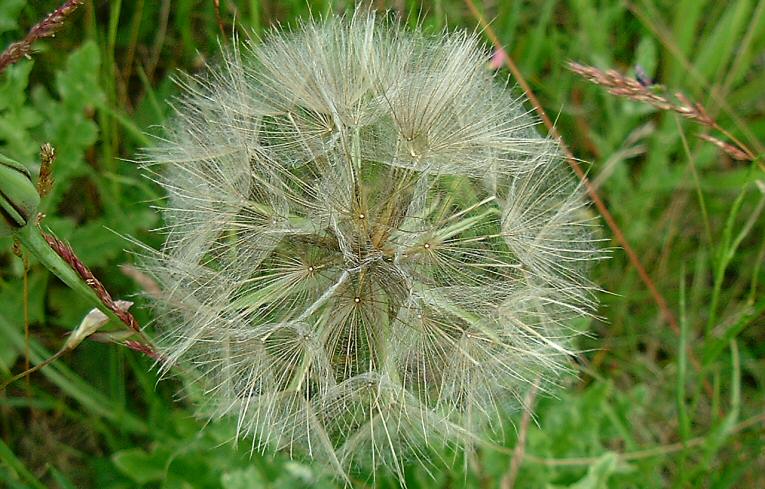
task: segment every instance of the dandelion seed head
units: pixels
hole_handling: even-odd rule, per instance
[[[164,370],[180,364],[204,393],[201,411],[211,418],[235,417],[239,436],[251,438],[254,450],[278,449],[320,460],[344,477],[354,468],[385,465],[401,476],[405,459],[427,460],[429,447],[472,444],[499,425],[503,412],[513,408],[536,379],[554,383],[573,352],[574,320],[591,314],[595,306],[594,288],[587,277],[590,264],[601,256],[592,239],[594,223],[579,186],[562,161],[556,143],[535,133],[535,122],[518,99],[486,69],[487,54],[475,36],[460,31],[432,37],[359,11],[349,16],[306,22],[292,30],[280,30],[226,51],[221,62],[202,75],[180,78],[184,91],[160,141],[143,153],[143,168],[166,190],[164,246],[145,263],[164,291],[156,306]]]

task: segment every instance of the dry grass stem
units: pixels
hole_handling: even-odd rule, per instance
[[[216,20],[217,23],[222,36],[223,42],[227,42],[226,33],[221,14],[220,7],[220,0],[214,0],[214,8]]]
[[[120,269],[124,275],[130,278],[136,282],[146,294],[148,294],[151,298],[158,299],[162,297],[162,292],[159,286],[150,276],[131,265],[125,264],[120,266]]]
[[[504,59],[507,66],[543,121],[549,132],[558,142],[569,164],[582,182],[587,193],[595,205],[617,241],[624,251],[628,259],[637,272],[641,280],[645,285],[658,307],[662,317],[667,323],[675,335],[679,336],[680,328],[673,312],[642,263],[638,255],[627,240],[624,234],[605,204],[596,189],[592,184],[542,106],[510,55],[507,52]],[[467,6],[493,44],[498,49],[503,49],[500,39],[479,11],[472,0],[464,0]],[[694,352],[689,349],[689,360],[697,372],[701,371],[701,364]],[[712,385],[705,380],[704,387],[710,398],[713,394]]]
[[[691,101],[686,95],[679,91],[674,92],[673,97],[667,96],[663,87],[659,85],[649,85],[635,79],[630,78],[613,69],[603,70],[592,66],[584,65],[574,62],[569,62],[568,67],[571,71],[597,85],[606,88],[609,94],[627,98],[634,101],[648,104],[662,111],[671,111],[711,129],[719,131],[734,141],[735,145],[707,135],[701,135],[700,138],[711,143],[736,160],[753,161],[755,157],[751,150],[724,131],[701,103]]]
[[[504,59],[507,66],[543,121],[549,132],[559,143],[569,164],[582,181],[587,192],[603,218],[613,233],[616,240],[624,250],[630,262],[636,270],[641,280],[646,286],[657,304],[663,318],[678,335],[680,330],[674,315],[663,296],[656,287],[637,254],[631,246],[595,188],[593,187],[586,174],[563,139],[518,68],[510,55],[507,52]],[[478,10],[472,0],[464,0],[467,6],[493,44],[498,49],[502,49],[502,44],[493,29]]]
[[[35,42],[41,39],[51,37],[62,27],[64,22],[79,6],[83,4],[83,0],[69,0],[62,5],[33,27],[21,41],[15,42],[6,48],[0,55],[0,74],[9,66],[30,55],[32,51],[32,47]]]
[[[508,471],[503,477],[500,483],[501,489],[513,489],[525,455],[527,437],[529,425],[532,415],[534,404],[538,390],[539,382],[538,379],[530,389],[524,401],[525,409],[522,418],[517,442],[512,454],[510,464]]]
[[[67,244],[50,234],[40,231],[43,237],[53,251],[69,264],[72,268],[82,279],[97,295],[104,305],[110,309],[124,324],[137,333],[142,334],[140,326],[130,312],[122,308],[116,303],[103,285],[90,270],[76,255],[72,248]]]
[[[708,142],[716,146],[733,159],[741,161],[751,161],[751,157],[739,148],[731,144],[714,137],[707,134],[701,134],[697,136],[703,140]]]
[[[684,442],[679,442],[623,453],[616,454],[619,461],[623,463],[631,461],[663,456],[693,448],[701,447],[708,444],[710,437],[715,437],[714,433],[689,439]],[[553,467],[576,466],[590,466],[598,462],[601,456],[587,457],[555,458],[542,457],[526,453],[525,458],[529,463]],[[765,422],[765,414],[758,414],[744,420],[732,427],[729,432],[730,435],[741,432],[750,428],[760,425]],[[506,453],[510,450],[500,450]]]

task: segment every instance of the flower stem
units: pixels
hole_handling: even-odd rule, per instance
[[[6,380],[0,384],[0,392],[4,391],[9,385],[22,378],[30,376],[33,373],[47,366],[60,358],[64,354],[71,350],[65,346],[57,352],[43,361],[32,367],[26,367],[24,371]]]
[[[53,250],[43,237],[39,228],[33,225],[28,225],[16,231],[15,236],[29,251],[36,258],[65,284],[84,298],[93,306],[105,313],[109,318],[118,322],[123,322],[117,314],[105,304],[92,288],[76,273],[68,263]]]

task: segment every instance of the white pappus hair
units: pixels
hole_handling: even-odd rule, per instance
[[[204,393],[202,410],[208,417],[235,416],[239,435],[251,437],[255,449],[280,449],[318,459],[344,477],[355,468],[386,465],[401,477],[406,457],[427,458],[427,446],[472,444],[483,437],[536,380],[553,381],[565,369],[578,331],[571,322],[594,311],[596,290],[586,277],[590,263],[601,256],[592,239],[594,219],[555,142],[536,133],[534,119],[486,67],[486,54],[475,36],[457,31],[432,37],[358,11],[354,15],[307,22],[227,50],[221,62],[202,75],[182,79],[184,91],[158,145],[143,152],[143,165],[169,195],[164,207],[166,244],[144,264],[164,290],[155,308],[164,370],[179,364]]]

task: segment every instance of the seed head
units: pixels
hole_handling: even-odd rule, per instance
[[[358,12],[352,16],[307,22],[292,31],[279,31],[226,52],[220,65],[181,81],[185,90],[161,143],[145,152],[144,165],[167,192],[165,246],[145,265],[165,291],[157,306],[165,368],[181,363],[204,390],[204,412],[211,417],[235,416],[240,436],[250,436],[256,449],[283,449],[325,462],[342,475],[355,467],[385,464],[400,475],[404,457],[426,457],[425,447],[455,442],[468,444],[483,436],[536,378],[555,380],[571,354],[572,320],[590,313],[594,305],[592,288],[586,277],[588,265],[598,256],[591,239],[592,222],[580,190],[564,166],[555,142],[538,135],[522,103],[486,71],[486,55],[475,36],[458,31],[433,37]]]

